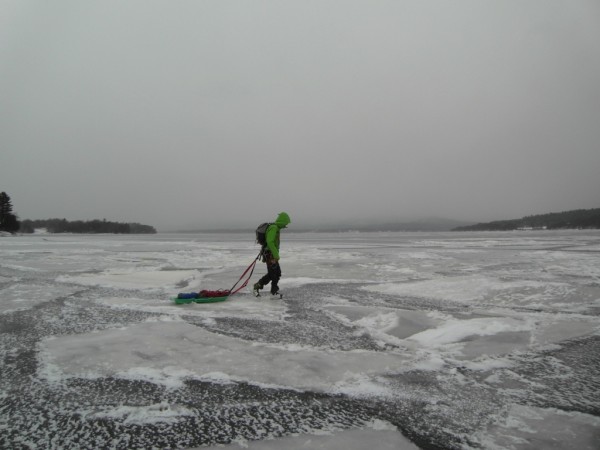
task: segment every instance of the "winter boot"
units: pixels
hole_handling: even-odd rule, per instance
[[[253,285],[253,293],[256,297],[260,297],[260,290],[263,289],[263,285],[262,285],[258,282]]]

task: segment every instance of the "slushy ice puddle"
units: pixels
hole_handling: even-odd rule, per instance
[[[283,299],[255,298],[246,290],[223,303],[175,305],[168,298],[179,292],[230,288],[257,253],[251,234],[123,236],[38,235],[0,238],[0,448],[194,448],[431,449],[464,448],[515,449],[561,448],[597,449],[600,441],[600,231],[547,231],[498,233],[387,233],[285,234],[282,239]],[[259,264],[253,280],[266,272]]]

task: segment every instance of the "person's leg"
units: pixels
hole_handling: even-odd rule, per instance
[[[268,272],[268,273],[263,276],[258,282],[260,289],[261,289],[270,282],[272,281],[271,274],[269,270],[269,266],[267,266]]]
[[[267,267],[267,274],[266,274],[261,278],[260,278],[258,282],[254,284],[253,288],[254,294],[258,296],[259,295],[259,291],[263,289],[265,285],[267,285],[272,280],[271,275],[271,271],[270,273],[269,268],[270,266],[267,258],[265,258],[265,262]]]
[[[276,295],[279,289],[278,287],[278,283],[281,277],[281,270],[280,266],[278,262],[274,262],[268,266],[268,274],[271,281],[271,294]]]

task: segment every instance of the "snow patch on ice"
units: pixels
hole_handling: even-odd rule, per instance
[[[180,405],[171,405],[165,402],[156,404],[143,406],[134,406],[122,405],[112,408],[110,407],[96,408],[92,411],[80,410],[82,415],[86,420],[109,419],[119,420],[128,425],[133,424],[141,425],[161,423],[174,423],[185,417],[194,417],[196,414],[191,410]]]
[[[99,286],[111,288],[130,289],[175,289],[179,286],[186,286],[192,280],[199,276],[199,272],[194,270],[170,270],[168,271],[156,270],[143,271],[133,268],[129,270],[109,270],[96,274],[68,275],[64,275],[57,277],[56,282],[84,285],[87,286]]]
[[[357,450],[371,449],[384,450],[418,450],[418,447],[405,437],[389,422],[374,420],[367,423],[361,429],[339,430],[334,429],[329,431],[315,430],[311,433],[306,433],[275,439],[256,441],[251,441],[240,439],[231,444],[218,447],[227,450],[242,449],[257,450]]]
[[[51,301],[60,297],[65,297],[73,294],[77,291],[71,287],[67,287],[58,285],[45,285],[31,283],[27,284],[17,284],[3,289],[0,305],[0,314],[31,309],[45,302]]]
[[[357,327],[362,330],[362,334],[367,334],[379,342],[381,346],[388,344],[402,347],[404,343],[403,339],[416,333],[427,329],[440,323],[429,317],[427,313],[420,311],[414,311],[395,309],[378,308],[331,302],[323,307],[323,311],[331,317],[349,326]]]
[[[562,283],[554,283],[525,280],[506,281],[489,277],[473,276],[462,276],[464,277],[443,278],[420,281],[397,283],[385,283],[363,287],[364,290],[390,295],[431,299],[464,303],[485,300],[495,301],[496,297],[500,296],[504,299],[514,298],[520,301],[525,301],[530,304],[544,299],[544,293],[551,289],[560,290],[562,294],[567,294],[568,284]]]
[[[474,318],[476,319],[460,320],[456,319],[447,321],[436,328],[427,330],[413,335],[409,339],[419,342],[422,345],[428,347],[436,347],[451,343],[459,342],[470,336],[486,336],[508,331],[527,331],[531,329],[531,325],[526,321],[518,320],[510,318]]]
[[[360,326],[371,329],[379,331],[385,333],[397,327],[399,323],[399,318],[396,312],[380,312],[368,316],[358,320],[355,323]]]
[[[116,309],[124,309],[154,313],[176,317],[192,316],[201,318],[205,324],[214,323],[215,318],[226,317],[252,318],[264,320],[283,320],[288,308],[285,303],[278,300],[272,300],[265,297],[256,298],[249,294],[238,293],[230,297],[225,302],[198,304],[194,303],[177,305],[165,295],[164,298],[114,297],[106,297],[94,299],[94,302]]]
[[[287,277],[280,283],[285,285],[287,287],[297,287],[310,284],[316,284],[325,283],[330,284],[339,283],[347,283],[350,281],[347,279],[341,279],[323,278],[301,277],[293,277],[289,278]]]
[[[365,286],[364,290],[391,295],[457,301],[468,301],[481,299],[489,292],[492,281],[488,278],[476,277],[465,277],[454,279],[441,279],[402,283],[385,283],[377,285]]]
[[[506,416],[497,418],[495,422],[487,430],[476,433],[474,439],[480,443],[483,448],[494,450],[517,448],[542,448],[546,449],[561,448],[568,442],[568,448],[582,450],[596,450],[598,446],[598,431],[600,427],[600,417],[590,415],[578,412],[569,412],[552,408],[540,408],[532,406],[518,405],[512,405]]]
[[[114,329],[93,333],[45,339],[40,346],[40,376],[54,379],[74,377],[93,378],[112,376],[121,378],[145,380],[177,388],[185,378],[206,379],[214,380],[216,373],[221,380],[243,381],[262,386],[295,388],[300,390],[341,391],[363,395],[371,389],[368,381],[382,373],[404,371],[407,367],[408,357],[390,352],[342,351],[323,351],[316,349],[282,349],[280,345],[253,343],[212,333],[195,326],[179,322],[146,322],[123,329]]]

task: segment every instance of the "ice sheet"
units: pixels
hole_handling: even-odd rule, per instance
[[[115,447],[136,441],[139,447],[193,447],[226,442],[233,448],[377,448],[415,448],[400,432],[425,445],[467,448],[562,448],[572,443],[589,449],[597,436],[599,403],[597,382],[600,327],[600,234],[596,232],[452,234],[416,233],[286,234],[282,240],[283,300],[253,297],[247,288],[223,303],[175,305],[170,300],[177,292],[229,288],[257,255],[252,236],[238,235],[79,236],[35,235],[0,240],[0,350],[3,360],[0,398],[3,402],[0,428],[21,439],[0,444],[52,446],[45,436],[53,436],[65,447]],[[46,418],[43,426],[24,419],[41,411]],[[223,429],[209,425],[216,414],[228,423]],[[258,263],[252,282],[265,273],[264,263]],[[102,426],[120,430],[110,442],[101,440],[112,432]]]

